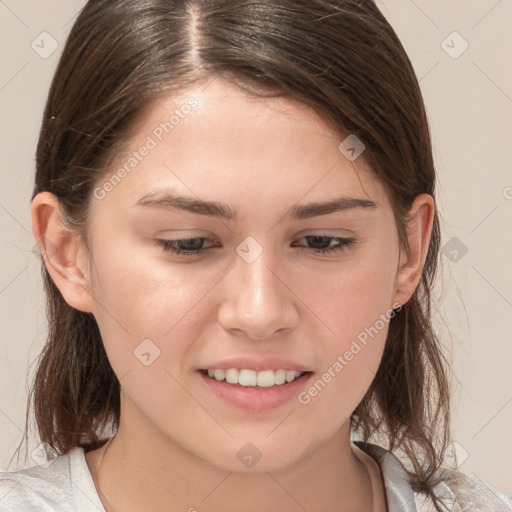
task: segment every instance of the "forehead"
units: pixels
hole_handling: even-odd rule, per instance
[[[139,118],[126,145],[127,150],[120,155],[103,178],[103,184],[121,169],[122,178],[109,195],[130,200],[130,204],[144,196],[165,188],[186,196],[215,200],[228,204],[248,206],[259,196],[261,205],[275,208],[284,202],[313,201],[341,195],[363,197],[381,203],[384,199],[382,186],[361,156],[352,162],[339,147],[346,137],[336,132],[310,107],[294,99],[253,97],[222,80],[216,79],[199,85],[178,96],[172,95],[154,101]]]

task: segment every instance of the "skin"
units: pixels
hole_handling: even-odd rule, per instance
[[[418,196],[411,207],[412,219],[408,227],[409,253],[400,250],[391,206],[384,188],[361,157],[351,163],[338,149],[341,138],[313,110],[293,100],[252,98],[218,78],[194,87],[184,96],[154,103],[135,126],[130,152],[141,147],[158,124],[191,93],[200,103],[102,199],[92,198],[88,248],[79,234],[68,231],[59,216],[55,197],[46,191],[37,195],[32,206],[33,231],[44,255],[48,239],[56,249],[45,265],[70,306],[95,314],[110,362],[122,385],[120,429],[99,466],[105,447],[86,454],[87,463],[107,510],[228,511],[371,510],[371,488],[367,473],[351,449],[349,417],[370,386],[382,357],[388,323],[306,406],[293,399],[270,411],[250,412],[220,401],[203,383],[197,370],[233,356],[275,356],[289,359],[314,371],[311,381],[316,381],[350,346],[352,341],[390,309],[409,300],[420,280],[431,234],[434,205],[430,195]],[[240,213],[238,222],[170,209],[132,207],[144,194],[167,187],[184,196],[222,202]],[[377,209],[358,208],[297,221],[281,217],[293,205],[332,199],[339,195],[374,200]],[[204,236],[213,239],[216,247],[199,256],[175,256],[155,244],[155,239],[184,239]],[[315,244],[304,236],[356,237],[358,243],[330,255],[315,254]],[[146,367],[133,352],[147,337],[159,348],[161,355]],[[235,248],[250,235],[264,250],[251,264],[240,257]],[[251,469],[242,464],[236,454],[249,441],[263,454]],[[120,154],[112,173],[128,159]]]

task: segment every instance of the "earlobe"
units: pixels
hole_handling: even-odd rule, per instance
[[[80,235],[69,229],[63,221],[59,208],[59,202],[55,195],[48,192],[41,192],[34,197],[31,208],[32,226],[33,233],[45,262],[46,267],[53,281],[69,305],[84,312],[94,312],[94,302],[90,290],[87,252]]]
[[[393,300],[398,303],[405,304],[413,294],[421,280],[423,269],[428,252],[433,225],[434,211],[435,207],[433,197],[427,194],[421,194],[415,199],[409,212],[411,218],[407,225],[407,236],[409,247],[409,251],[401,249],[399,262],[396,279],[395,292]]]

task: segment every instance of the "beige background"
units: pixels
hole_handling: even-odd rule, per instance
[[[378,4],[397,32],[413,62],[423,90],[431,123],[439,181],[438,207],[443,218],[444,251],[441,274],[435,302],[437,330],[453,354],[453,362],[457,379],[454,397],[454,430],[461,471],[492,482],[503,488],[512,489],[512,274],[511,270],[512,254],[512,75],[510,67],[512,0],[387,0]],[[6,469],[22,434],[27,386],[26,374],[45,337],[45,316],[38,257],[34,256],[29,207],[33,183],[35,145],[48,86],[67,34],[83,1],[63,0],[0,0],[0,30],[2,63],[0,71],[1,150],[0,239],[1,268],[0,272],[1,332],[0,384],[2,391],[0,402],[0,470]],[[52,49],[50,36],[59,44],[51,56],[39,55]],[[15,458],[9,469],[16,469]]]

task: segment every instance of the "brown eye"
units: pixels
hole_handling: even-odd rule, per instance
[[[204,237],[197,237],[195,238],[172,240],[156,239],[156,245],[163,247],[164,250],[170,252],[180,255],[184,255],[188,256],[195,255],[205,252],[212,247],[203,247],[206,242],[213,242],[213,241]]]
[[[326,254],[344,250],[355,244],[356,240],[353,238],[345,238],[329,236],[319,235],[309,235],[301,238],[301,240],[304,239],[308,240],[308,243],[312,245],[311,249],[316,253],[322,254]],[[338,242],[334,245],[330,245],[334,241]]]

